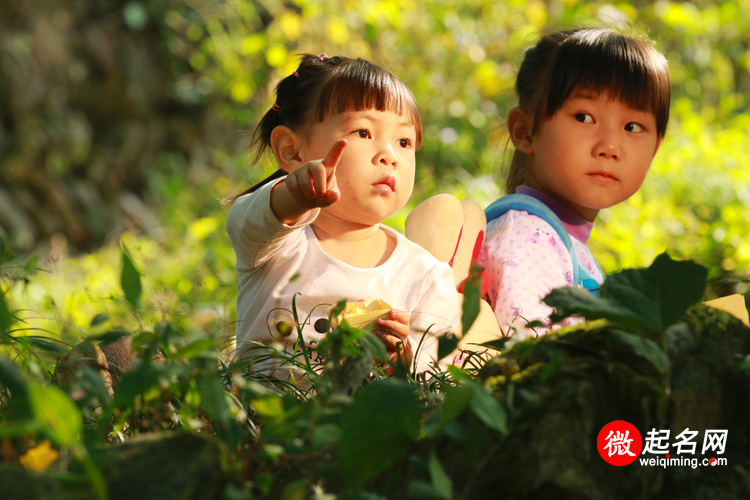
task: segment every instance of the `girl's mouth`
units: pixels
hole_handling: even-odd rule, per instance
[[[372,186],[380,193],[390,193],[395,192],[396,188],[396,179],[391,175],[387,175],[376,182]]]
[[[605,171],[599,171],[593,172],[588,174],[588,176],[595,180],[599,182],[608,183],[617,182],[618,180],[612,173]]]

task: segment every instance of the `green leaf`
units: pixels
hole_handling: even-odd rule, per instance
[[[15,417],[19,419],[24,419],[31,418],[32,414],[27,395],[26,383],[23,378],[22,371],[18,365],[4,356],[0,355],[0,384],[10,390],[11,397],[10,400],[10,407]]]
[[[505,344],[513,337],[505,337],[494,340],[480,344],[472,344],[474,345],[478,345],[482,347],[490,348],[499,351],[503,351]]]
[[[203,337],[192,342],[176,353],[172,357],[176,359],[189,359],[194,358],[204,353],[212,351],[215,345],[214,340],[209,337]]]
[[[408,498],[431,498],[440,497],[440,494],[436,490],[432,484],[425,481],[419,480],[414,480],[409,483],[408,488]]]
[[[557,311],[550,318],[555,322],[575,314],[591,319],[607,319],[632,331],[638,331],[645,329],[661,332],[681,318],[689,307],[701,299],[705,290],[707,273],[705,268],[691,261],[674,261],[665,252],[657,257],[648,269],[629,269],[610,276],[600,288],[600,298],[596,298],[586,291],[575,286],[554,290],[543,300]]]
[[[438,339],[438,360],[442,359],[451,354],[457,347],[460,340],[458,336],[452,333],[448,333],[448,334],[440,336]]]
[[[121,286],[127,301],[133,309],[138,309],[139,301],[142,291],[141,276],[135,266],[127,249],[123,244],[122,251],[122,263]]]
[[[464,297],[462,309],[462,332],[465,334],[471,327],[479,314],[480,308],[480,300],[481,274],[475,264],[471,270],[469,276],[464,283]]]
[[[438,496],[446,500],[451,500],[453,489],[452,481],[445,471],[442,465],[436,455],[434,450],[432,450],[428,465],[433,487]]]
[[[750,355],[747,355],[744,359],[742,363],[741,362],[740,370],[742,370],[750,373]]]
[[[79,444],[79,436],[83,428],[82,417],[78,408],[72,400],[60,389],[52,385],[45,386],[37,382],[30,382],[27,387],[27,395],[34,418],[45,424],[47,433],[59,446],[74,447]]]
[[[143,394],[153,387],[160,383],[161,380],[169,379],[174,373],[174,368],[168,365],[160,365],[144,364],[136,369],[126,372],[118,384],[113,403],[114,407],[119,408],[129,405],[136,396]]]
[[[9,328],[13,321],[13,317],[10,312],[8,305],[5,298],[5,294],[0,289],[0,336],[2,336]]]
[[[614,301],[603,297],[596,298],[588,291],[578,287],[567,287],[553,290],[542,300],[548,305],[554,308],[555,312],[550,316],[551,322],[558,322],[573,315],[579,315],[589,319],[607,319],[631,331],[640,331],[649,326],[637,312],[630,310]]]
[[[311,445],[314,451],[339,443],[341,432],[339,426],[335,424],[330,423],[328,424],[323,424],[316,427],[312,433],[311,438]]]
[[[92,319],[90,325],[90,327],[95,327],[100,325],[108,321],[109,321],[109,315],[105,313],[97,313]]]
[[[86,337],[86,341],[99,342],[103,344],[107,344],[115,342],[121,339],[130,335],[128,331],[121,329],[114,329],[105,333],[98,335]]]
[[[489,427],[498,431],[503,434],[507,433],[507,416],[505,411],[500,402],[496,400],[487,388],[473,381],[466,381],[473,389],[473,396],[470,403],[471,408],[476,416]]]
[[[444,390],[445,394],[445,402],[439,412],[438,417],[429,421],[425,426],[425,434],[430,437],[434,437],[454,421],[469,405],[473,396],[474,392],[473,388],[465,384],[460,384],[456,386],[449,386]]]
[[[214,420],[214,428],[219,436],[231,449],[235,448],[240,439],[240,429],[231,412],[229,406],[225,392],[225,388],[216,370],[211,366],[212,360],[207,358],[199,360],[203,363],[201,372],[196,376],[195,380],[199,391],[203,399],[206,413]]]
[[[370,352],[372,356],[379,360],[384,360],[388,358],[388,352],[383,342],[374,334],[370,332],[366,332],[362,337],[358,339],[359,344],[365,349]]]
[[[660,373],[664,373],[670,369],[671,363],[666,353],[653,341],[643,336],[636,335],[622,331],[613,329],[610,333],[615,339],[629,347],[632,352],[637,355],[644,358],[654,365]]]
[[[402,458],[416,438],[419,428],[421,409],[418,398],[410,384],[401,380],[391,378],[378,380],[364,387],[357,395],[342,417],[339,460],[341,468],[351,486],[358,489],[379,473]]]

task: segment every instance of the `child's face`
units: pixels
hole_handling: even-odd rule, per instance
[[[662,139],[656,133],[656,119],[652,113],[635,110],[605,95],[594,96],[574,93],[551,118],[541,123],[531,140],[527,166],[526,184],[553,196],[588,220],[593,221],[599,210],[610,207],[627,199],[640,188]]]
[[[324,121],[314,125],[309,136],[301,145],[300,156],[303,161],[325,158],[332,145],[340,139],[346,139],[348,143],[335,171],[336,180],[342,196],[337,202],[323,210],[325,215],[356,224],[373,225],[380,223],[398,211],[408,200],[413,190],[415,171],[416,130],[407,118],[392,112],[371,109],[330,115]]]

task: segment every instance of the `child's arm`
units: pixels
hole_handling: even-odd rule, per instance
[[[335,174],[336,167],[348,142],[342,139],[336,142],[329,151],[325,159],[311,161],[291,171],[284,180],[275,185],[271,194],[271,207],[275,215],[280,222],[291,225],[297,221],[311,209],[330,206],[340,198],[340,192],[337,186]]]

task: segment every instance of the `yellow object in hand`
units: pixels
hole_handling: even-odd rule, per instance
[[[378,318],[386,316],[392,309],[390,305],[379,299],[370,298],[363,301],[353,302],[347,302],[342,313],[335,317],[331,317],[332,313],[333,307],[328,309],[328,314],[331,319],[331,324],[334,329],[345,319],[349,326],[370,332],[377,328],[375,323]]]

